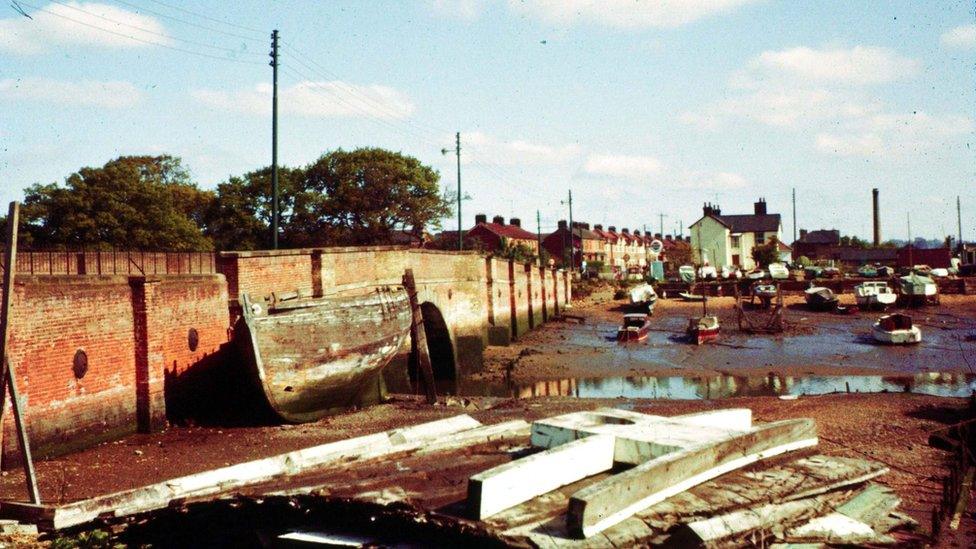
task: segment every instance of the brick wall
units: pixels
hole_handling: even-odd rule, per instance
[[[145,430],[157,429],[165,422],[164,385],[167,369],[183,373],[217,351],[227,339],[227,289],[222,275],[199,275],[150,278],[114,276],[17,276],[15,285],[8,356],[16,373],[22,398],[26,405],[31,445],[40,456],[57,454],[136,431],[140,426]],[[9,457],[16,453],[16,442],[12,432],[12,414],[4,414],[3,451]],[[188,349],[188,326],[198,331],[198,342],[194,351]]]

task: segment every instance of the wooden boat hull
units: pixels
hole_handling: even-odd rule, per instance
[[[407,294],[404,290],[383,288],[369,294],[355,297],[309,298],[274,304],[241,296],[244,309],[243,330],[239,338],[244,356],[249,362],[271,409],[283,420],[296,423],[314,421],[324,416],[359,404],[365,392],[376,383],[381,372],[408,338],[412,315]]]
[[[618,329],[617,341],[623,343],[640,341],[645,339],[648,337],[649,327],[645,327],[640,329],[632,329],[622,328]]]

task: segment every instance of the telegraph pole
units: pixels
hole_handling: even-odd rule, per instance
[[[797,232],[796,209],[796,196],[795,187],[792,190],[792,198],[793,220],[793,242],[797,242]]]
[[[961,205],[960,198],[957,194],[957,213],[958,235],[959,239],[958,242],[958,246],[960,253],[962,252],[963,238],[962,228],[961,221]]]
[[[663,223],[665,217],[668,217],[667,214],[661,213],[658,214],[660,221],[660,233],[663,238],[664,232],[664,227]]]
[[[568,192],[569,224],[570,238],[570,263],[572,268],[572,272],[576,272],[575,251],[575,231],[573,221],[572,206],[573,202],[571,188]]]
[[[273,69],[272,131],[272,216],[273,248],[278,250],[279,224],[279,188],[277,158],[278,108],[278,94],[277,90],[278,74],[278,43],[279,37],[278,30],[274,29],[271,35],[271,50],[270,54],[271,60],[270,65]]]
[[[542,255],[542,250],[541,225],[541,217],[540,212],[541,211],[537,210],[537,229],[538,259],[540,267],[544,267]]]
[[[457,203],[458,225],[458,241],[459,251],[463,250],[462,210],[461,205],[462,198],[461,189],[461,163],[460,154],[461,150],[460,141],[460,133],[456,132],[456,150],[457,172]]]

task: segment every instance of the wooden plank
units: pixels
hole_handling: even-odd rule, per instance
[[[0,425],[5,407],[5,396],[8,389],[10,393],[16,428],[27,490],[31,503],[40,504],[41,500],[31,453],[29,440],[24,423],[22,409],[24,405],[19,398],[15,379],[16,375],[7,355],[11,320],[11,311],[16,270],[19,218],[19,204],[15,201],[10,203],[8,210],[2,300],[0,304]]]
[[[479,520],[565,485],[613,468],[615,438],[607,435],[595,435],[556,447],[482,472],[469,478],[468,485],[467,506],[473,517]]]
[[[411,354],[419,373],[425,393],[427,403],[432,404],[436,402],[436,392],[433,373],[428,348],[422,310],[418,301],[415,281],[412,269],[406,269],[402,278],[402,283],[408,294],[412,313],[412,321],[410,330],[411,340]]]
[[[809,419],[794,419],[765,424],[744,433],[737,432],[699,446],[681,450],[638,465],[611,478],[583,489],[570,499],[567,524],[573,534],[584,537],[597,533],[631,516],[636,512],[696,485],[759,460],[803,448],[817,445],[815,422]]]
[[[403,451],[405,447],[416,447],[449,435],[477,427],[481,424],[469,416],[461,415],[410,427],[343,440],[169,480],[154,484],[106,495],[53,508],[52,528],[57,529],[83,524],[103,515],[119,517],[165,507],[173,500],[217,494],[282,477],[293,476],[319,467]]]

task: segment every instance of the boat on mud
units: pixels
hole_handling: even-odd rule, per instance
[[[899,278],[901,294],[910,302],[937,302],[938,287],[935,281],[930,277],[914,273]]]
[[[717,339],[720,328],[718,317],[713,315],[708,315],[697,318],[690,318],[686,332],[690,341],[700,345],[708,341]]]
[[[686,283],[690,284],[694,282],[696,278],[695,267],[691,265],[683,265],[679,267],[678,272],[681,280]]]
[[[657,294],[652,285],[646,283],[634,287],[630,291],[630,299],[631,305],[644,308],[645,306],[648,313],[652,313],[658,298]]]
[[[860,267],[857,272],[859,276],[866,278],[874,278],[879,276],[878,270],[876,267],[869,265],[865,265]]]
[[[636,313],[625,314],[623,318],[623,323],[618,330],[617,337],[617,342],[626,342],[639,341],[647,338],[650,328],[650,320],[648,314]]]
[[[811,310],[827,311],[835,309],[838,303],[838,298],[831,289],[819,286],[813,286],[805,290],[805,299],[808,306]]]
[[[285,421],[295,423],[308,422],[362,403],[376,390],[381,372],[408,338],[412,319],[412,313],[407,292],[401,288],[383,288],[362,295],[354,296],[309,298],[294,293],[255,299],[245,294],[240,295],[243,312],[240,327],[236,330],[244,359],[248,362],[272,411]]]
[[[874,323],[872,330],[872,334],[875,340],[888,344],[916,344],[921,342],[921,332],[919,328],[913,325],[912,317],[899,313],[881,316],[878,321]]]
[[[701,302],[705,300],[705,296],[701,294],[695,294],[688,292],[679,292],[679,296],[682,300],[690,302]]]
[[[777,296],[779,292],[778,287],[774,284],[757,284],[753,286],[751,291],[753,296],[759,299],[763,308],[769,308],[773,299]]]
[[[864,308],[877,307],[884,309],[894,304],[897,299],[897,294],[883,281],[867,281],[854,287],[854,293],[857,305]]]
[[[770,278],[784,280],[789,278],[789,271],[784,263],[770,263],[767,268]]]

